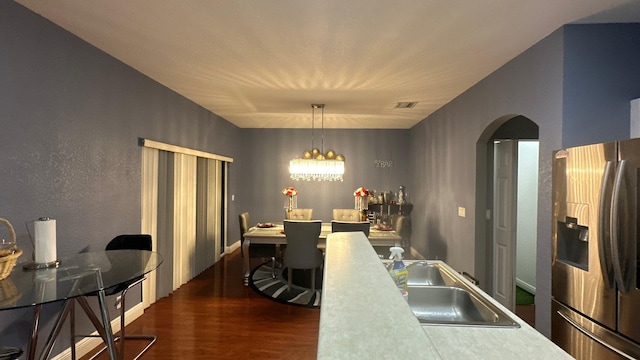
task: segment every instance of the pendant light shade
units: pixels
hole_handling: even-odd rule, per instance
[[[324,151],[324,104],[312,104],[312,136],[311,149],[303,151],[301,158],[291,159],[289,166],[290,176],[292,180],[319,181],[343,181],[344,169],[344,156],[332,150]],[[321,117],[322,121],[322,140],[321,149],[315,148],[313,141],[313,135],[315,119],[315,109],[321,109],[322,113]]]

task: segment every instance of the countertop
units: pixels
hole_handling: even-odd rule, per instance
[[[567,353],[476,287],[483,295],[519,322],[521,328],[490,328],[432,325],[422,326],[413,314],[407,302],[403,299],[376,253],[362,233],[336,233],[328,236],[326,247],[318,351],[318,359],[459,359],[463,358],[490,359],[573,359]],[[461,276],[461,280],[474,286]]]

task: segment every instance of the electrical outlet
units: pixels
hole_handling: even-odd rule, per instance
[[[467,216],[466,215],[466,209],[463,207],[458,207],[458,216],[463,217]]]
[[[117,295],[116,300],[116,304],[115,302],[116,309],[120,309],[122,305],[121,304],[121,295]]]

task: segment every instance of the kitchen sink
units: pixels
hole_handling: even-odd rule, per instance
[[[408,286],[408,303],[421,324],[428,324],[478,326],[520,327],[517,323],[501,310],[466,290],[455,286]]]
[[[427,263],[426,261],[420,261],[407,264],[407,268],[409,275],[407,284],[408,286],[421,285],[430,285],[443,286],[447,285],[450,286],[455,284],[456,280],[442,268],[436,264]]]
[[[444,325],[490,327],[508,327],[517,328],[521,326],[513,318],[489,300],[487,295],[483,293],[475,287],[462,280],[462,276],[440,262],[417,260],[404,260],[408,273],[408,302],[412,310],[422,325]]]

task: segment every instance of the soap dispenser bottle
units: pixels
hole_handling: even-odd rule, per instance
[[[390,255],[389,259],[393,260],[393,264],[391,269],[389,272],[395,283],[398,288],[406,299],[407,295],[407,291],[408,271],[405,266],[404,262],[402,261],[404,249],[401,247],[390,247]]]

